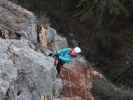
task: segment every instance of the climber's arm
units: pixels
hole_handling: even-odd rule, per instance
[[[61,50],[57,51],[57,54],[63,53],[69,51],[71,51],[71,48],[62,48],[64,49],[59,49]]]

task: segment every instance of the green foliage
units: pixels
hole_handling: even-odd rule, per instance
[[[129,40],[133,42],[133,31],[129,31],[131,32],[128,32],[128,36]]]
[[[59,9],[60,1],[61,0],[14,0],[15,3],[19,4],[25,8],[36,13],[37,14],[42,14],[43,16],[44,13],[54,11]]]
[[[76,5],[78,0],[77,1],[73,0],[10,0],[12,1],[18,4],[19,4],[25,8],[36,13],[38,16],[38,14],[42,15],[48,13],[53,13],[51,14],[60,13],[62,16],[62,14],[70,12],[68,13],[70,13],[74,11]]]
[[[128,89],[118,88],[117,87],[107,80],[95,80],[93,85],[93,89],[92,90],[95,95],[100,97],[101,98],[103,99],[101,100],[133,100],[133,92],[132,91]]]
[[[125,4],[127,4],[125,3],[129,0],[80,0],[77,6],[77,8],[78,8],[80,12],[77,14],[80,15],[86,14],[93,15],[100,14],[106,12],[106,13],[108,12],[109,14],[118,15],[122,14],[127,15],[129,14]]]

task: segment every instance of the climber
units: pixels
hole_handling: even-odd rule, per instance
[[[78,54],[81,53],[81,49],[78,47],[76,47],[72,49],[70,48],[65,48],[61,49],[58,51],[57,52],[55,56],[55,60],[54,63],[56,66],[56,68],[59,76],[61,68],[61,66],[62,68],[65,63],[69,64],[72,63],[72,60],[75,56],[76,58]]]

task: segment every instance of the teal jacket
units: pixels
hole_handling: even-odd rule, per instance
[[[64,49],[59,49],[61,50],[57,51],[57,54],[60,60],[64,63],[72,63],[72,57],[70,53],[71,53],[71,48],[62,48]]]

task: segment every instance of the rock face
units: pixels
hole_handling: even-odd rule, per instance
[[[57,34],[56,30],[53,28],[49,26],[48,29],[48,42],[51,43],[49,42],[54,42],[55,38],[55,37]]]
[[[22,36],[27,39],[32,41],[34,43],[38,42],[37,41],[37,36],[35,22],[36,24],[36,18],[33,13],[30,12],[20,6],[13,3],[7,0],[0,0],[0,31],[5,31],[6,29],[6,35],[9,35],[17,33],[17,34]],[[0,36],[2,33],[4,32],[0,33]]]
[[[52,97],[54,96],[53,100],[54,100],[59,97],[63,95],[65,99],[74,100],[94,100],[93,96],[90,91],[91,91],[92,85],[92,81],[90,77],[90,72],[91,72],[87,67],[84,58],[77,58],[77,60],[78,64],[74,63],[70,65],[65,66],[63,70],[62,69],[61,79],[56,79],[56,70],[54,65],[53,64],[53,58],[47,56],[45,55],[49,55],[49,50],[50,52],[51,48],[50,49],[44,48],[47,43],[53,43],[54,41],[54,48],[52,48],[53,52],[59,49],[64,47],[68,47],[67,41],[66,38],[60,37],[62,36],[57,35],[56,30],[50,27],[46,30],[40,31],[41,32],[41,36],[39,36],[40,33],[36,29],[38,24],[36,22],[37,20],[34,14],[7,0],[0,0],[0,37],[4,38],[3,37],[3,34],[5,39],[0,39],[0,100],[47,100],[41,98],[49,97],[47,98]],[[14,35],[18,35],[21,37],[19,38],[14,38],[12,39],[9,37]],[[41,40],[42,47],[43,48],[39,47],[38,46]],[[94,73],[92,76],[96,77],[95,76]],[[39,52],[43,52],[44,53],[39,53]],[[60,98],[63,100],[62,97]],[[37,51],[34,50],[36,49]],[[84,64],[86,65],[81,65]]]
[[[66,38],[62,37],[58,35],[56,35],[55,38],[55,48],[56,50],[66,47],[68,47],[68,44]]]
[[[73,99],[76,100],[96,100],[98,99],[94,99],[94,97],[92,93],[91,92],[93,86],[92,83],[93,85],[93,80],[98,79],[100,79],[104,77],[99,73],[93,69],[89,68],[88,67],[87,65],[79,63],[75,60],[73,64],[69,64],[68,66],[68,64],[64,65],[64,66],[61,71],[61,77],[63,81],[63,95],[66,97],[80,97],[77,99]]]
[[[52,96],[53,92],[53,84],[55,80],[56,76],[56,70],[53,64],[49,62],[53,62],[53,59],[50,58],[45,56],[42,54],[37,52],[30,48],[28,40],[6,40],[0,39],[0,82],[0,100],[40,100],[40,97],[43,96]]]

